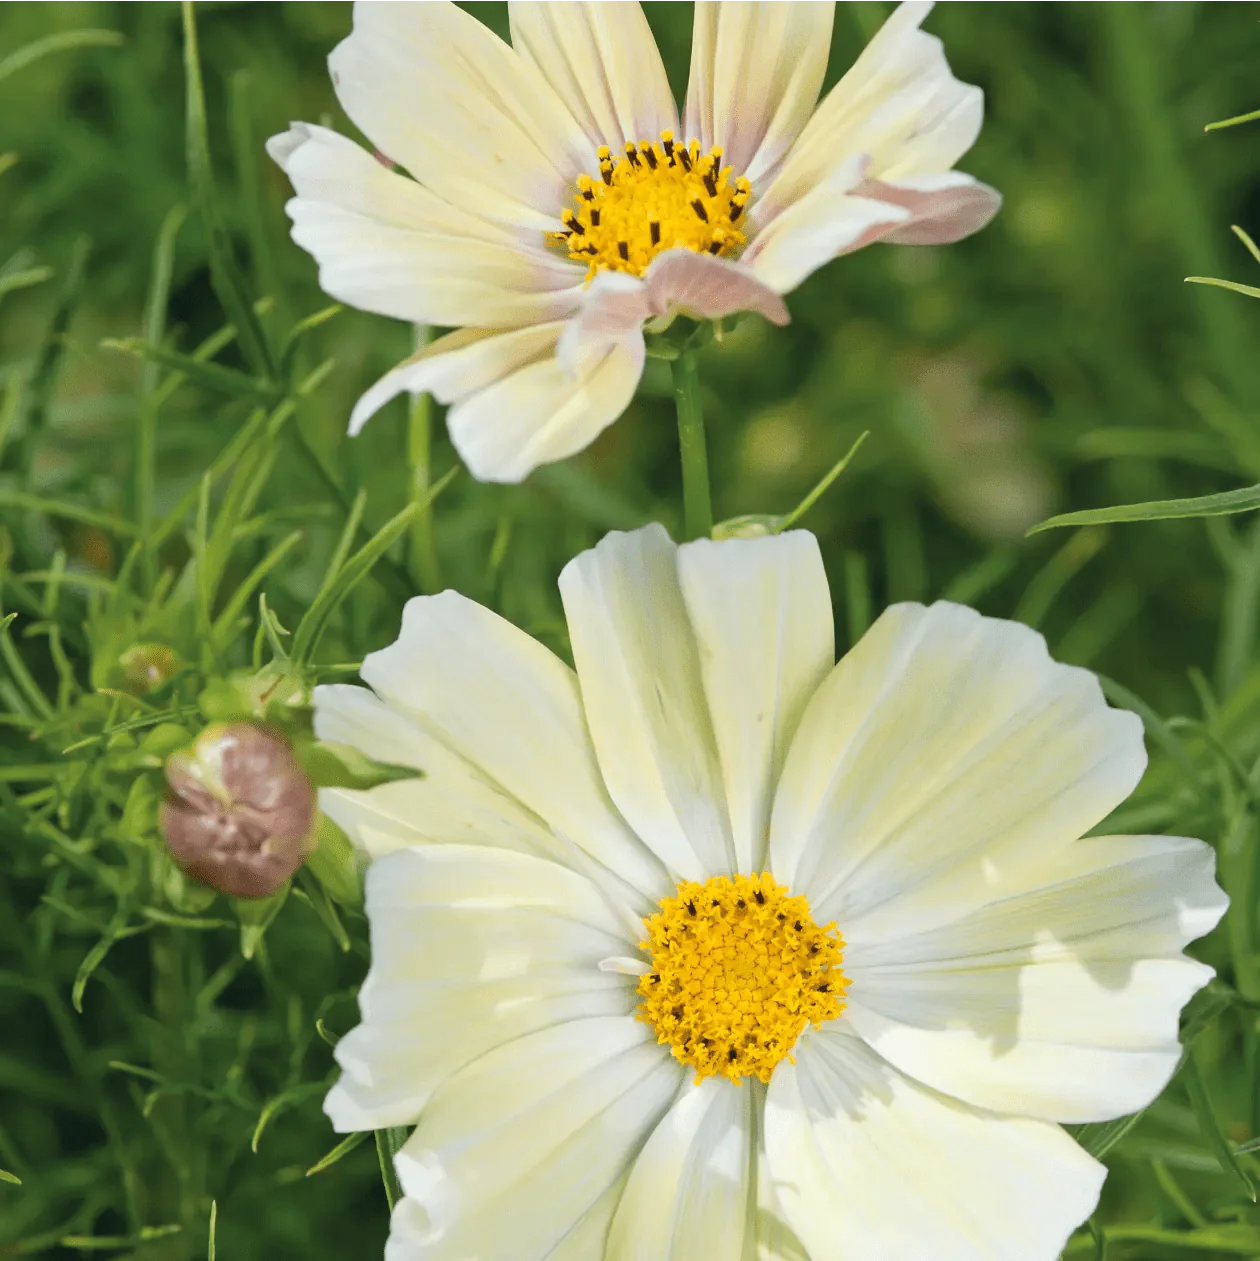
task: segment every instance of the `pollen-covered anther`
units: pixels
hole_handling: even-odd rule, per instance
[[[805,897],[791,895],[766,872],[755,876],[715,877],[704,883],[680,882],[675,895],[661,900],[659,912],[644,920],[649,937],[639,945],[650,954],[650,970],[640,979],[638,1019],[653,1026],[660,1044],[669,1045],[675,1058],[696,1069],[696,1081],[719,1074],[735,1082],[752,1075],[767,1083],[778,1063],[787,1058],[807,1025],[818,1025],[841,1014],[848,982],[841,968],[844,944],[833,924],[815,925]]]
[[[599,180],[583,173],[576,182],[574,207],[561,213],[564,230],[547,234],[548,244],[565,246],[570,258],[588,265],[588,281],[600,270],[609,269],[641,275],[660,251],[681,247],[718,256],[730,256],[745,242],[745,236],[735,225],[747,206],[752,187],[746,178],[731,179],[732,168],[721,164],[723,151],[719,145],[704,153],[695,139],[685,146],[677,144],[668,130],[656,142],[627,143],[623,156],[615,156],[607,145],[598,149]]]

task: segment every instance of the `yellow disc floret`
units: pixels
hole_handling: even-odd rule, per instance
[[[744,243],[745,237],[736,226],[747,204],[751,187],[747,178],[730,179],[732,168],[721,166],[722,150],[718,145],[703,154],[697,141],[678,146],[671,132],[665,131],[658,142],[627,144],[623,158],[604,146],[598,150],[600,177],[579,176],[574,209],[566,209],[561,216],[565,230],[547,235],[550,243],[566,246],[570,258],[588,264],[588,280],[601,270],[609,269],[641,275],[658,252],[677,247],[726,256]]]
[[[804,896],[791,896],[766,873],[754,876],[715,877],[704,883],[680,881],[675,895],[660,900],[660,911],[645,920],[649,939],[639,944],[651,954],[650,972],[640,979],[638,1019],[654,1026],[659,1043],[669,1045],[675,1058],[696,1068],[696,1081],[718,1074],[735,1081],[750,1075],[768,1083],[776,1065],[790,1054],[804,1028],[839,1016],[848,982],[841,969],[843,942],[833,925],[816,926]]]

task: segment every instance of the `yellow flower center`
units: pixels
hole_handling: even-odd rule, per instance
[[[659,142],[627,144],[624,157],[615,157],[606,145],[599,149],[600,180],[584,174],[578,177],[575,208],[563,211],[564,232],[547,234],[549,243],[565,246],[571,259],[588,264],[588,282],[599,270],[608,269],[642,275],[654,257],[663,250],[680,247],[727,256],[746,240],[736,225],[747,205],[751,187],[747,178],[730,179],[732,168],[720,165],[723,151],[719,145],[702,154],[697,140],[685,146],[676,145],[671,132],[664,131]]]
[[[669,1045],[675,1058],[697,1069],[696,1081],[719,1074],[733,1081],[752,1075],[767,1083],[779,1061],[788,1057],[807,1023],[816,1025],[839,1016],[848,982],[842,970],[843,942],[832,923],[820,928],[812,921],[807,900],[776,884],[768,872],[755,876],[714,877],[703,884],[681,881],[675,895],[661,899],[659,912],[644,920],[649,938],[639,945],[651,953],[651,971],[640,979],[638,1019],[654,1026],[659,1043]]]

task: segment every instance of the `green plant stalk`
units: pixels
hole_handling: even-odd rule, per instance
[[[684,535],[687,540],[711,537],[713,519],[705,435],[695,350],[684,350],[672,362],[673,385],[677,416],[682,473],[684,509]]]
[[[409,534],[409,567],[411,578],[421,592],[435,595],[443,586],[437,551],[430,491],[432,479],[432,399],[428,393],[421,393],[410,400],[408,420],[408,455],[411,472],[411,499],[420,505]],[[416,351],[422,350],[431,340],[431,329],[420,324],[416,329]]]

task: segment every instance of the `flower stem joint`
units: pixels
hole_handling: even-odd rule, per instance
[[[240,898],[264,898],[276,893],[306,860],[311,848],[316,816],[316,790],[285,738],[273,729],[254,723],[215,723],[205,729],[190,748],[170,755],[165,768],[169,791],[160,811],[160,826],[173,858],[188,875],[221,893]]]

